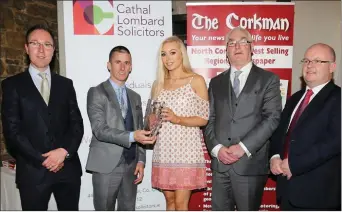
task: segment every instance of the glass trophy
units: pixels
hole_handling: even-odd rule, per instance
[[[161,113],[164,106],[165,108],[165,103],[163,102],[149,99],[147,103],[145,115],[144,120],[144,130],[149,131],[151,131],[150,137],[156,136],[158,133],[158,132],[162,125],[162,118]]]

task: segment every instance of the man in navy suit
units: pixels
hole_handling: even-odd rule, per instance
[[[308,48],[301,62],[303,63],[302,71],[303,77],[306,84],[306,88],[295,93],[291,97],[287,102],[282,114],[280,124],[271,139],[271,170],[273,174],[277,175],[277,200],[279,201],[281,210],[341,210],[341,88],[332,81],[333,73],[336,68],[336,57],[334,49],[326,44],[318,43]]]
[[[47,210],[50,197],[53,192],[59,210],[78,210],[82,170],[77,152],[83,136],[83,121],[77,103],[75,91],[71,80],[51,72],[49,66],[55,50],[55,43],[51,31],[43,25],[35,25],[27,31],[25,49],[30,59],[29,69],[24,72],[8,78],[2,82],[3,99],[2,106],[2,119],[5,141],[10,153],[16,160],[16,183],[19,190],[23,210]]]

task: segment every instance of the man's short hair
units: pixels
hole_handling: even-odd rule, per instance
[[[226,34],[225,38],[226,44],[229,42],[230,37],[233,32],[238,31],[244,32],[247,36],[248,37],[246,37],[248,41],[253,42],[253,40],[252,36],[248,30],[242,27],[239,26],[234,28]]]
[[[53,33],[46,25],[40,24],[36,24],[38,25],[35,25],[29,28],[26,33],[26,44],[28,44],[29,40],[29,38],[32,32],[36,30],[43,30],[49,33],[53,41],[53,45],[55,45],[55,42]]]
[[[131,55],[130,51],[124,46],[116,46],[110,51],[109,56],[109,62],[111,59],[112,55],[116,52],[127,53]]]

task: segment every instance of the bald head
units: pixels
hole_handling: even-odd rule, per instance
[[[336,68],[336,64],[335,61],[336,57],[335,52],[333,48],[326,44],[321,43],[317,43],[309,47],[305,53],[303,61],[304,61],[302,71],[304,79],[307,85],[311,88],[324,84],[330,81]]]
[[[318,44],[314,44],[308,48],[306,52],[308,52],[309,50],[316,49],[320,49],[318,50],[325,54],[328,59],[329,57],[329,61],[335,62],[336,58],[335,50],[330,46],[326,44],[322,43],[316,43]]]

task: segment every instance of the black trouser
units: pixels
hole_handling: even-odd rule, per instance
[[[76,181],[64,182],[51,183],[38,185],[31,185],[27,184],[23,185],[18,185],[21,200],[22,210],[32,210],[30,211],[44,210],[44,211],[48,210],[48,204],[52,193],[53,193],[56,201],[58,210],[77,211],[79,203],[80,191],[81,180],[80,179]]]
[[[282,211],[330,211],[341,210],[341,208],[303,208],[295,206],[289,201],[289,190],[288,181],[286,176],[279,176],[277,180],[277,183],[283,183],[284,186],[281,198],[280,199],[280,204],[279,204],[281,212]],[[280,181],[282,182],[279,182]]]
[[[288,199],[286,195],[284,199],[283,196],[280,203],[280,210],[283,211],[339,211],[342,209],[340,208],[325,208],[327,209],[321,208],[305,208],[297,207],[291,204],[291,203]]]

